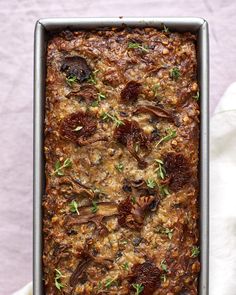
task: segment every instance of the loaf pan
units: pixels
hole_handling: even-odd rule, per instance
[[[105,27],[119,27],[123,26],[138,27],[155,27],[163,30],[163,24],[171,30],[180,32],[189,31],[197,34],[198,75],[198,79],[200,87],[200,108],[201,112],[200,119],[200,167],[199,171],[200,183],[200,238],[201,256],[200,254],[201,267],[199,285],[199,295],[208,295],[208,276],[209,244],[209,197],[209,154],[208,150],[209,138],[209,63],[208,24],[203,18],[174,17],[128,18],[118,18],[55,18],[41,19],[36,22],[35,30],[34,51],[34,235],[33,246],[34,250],[33,259],[33,295],[44,295],[43,281],[42,258],[42,208],[41,204],[45,189],[44,158],[43,146],[44,142],[44,116],[45,94],[46,60],[46,50],[47,40],[52,32],[68,29],[91,29]]]

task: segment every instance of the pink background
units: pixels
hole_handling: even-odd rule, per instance
[[[1,138],[0,151],[0,280],[0,295],[10,294],[32,279],[32,156],[33,130],[32,126],[33,116],[32,110],[33,106],[33,40],[34,26],[37,19],[45,17],[54,17],[113,16],[199,16],[205,18],[210,24],[211,72],[211,111],[213,111],[217,103],[228,85],[235,80],[236,74],[236,2],[232,0],[217,0],[213,1],[207,0],[164,0],[160,1],[148,0],[117,0],[113,1],[97,0],[84,1],[78,0],[47,0],[0,0],[0,83],[1,87],[0,112],[0,134]]]

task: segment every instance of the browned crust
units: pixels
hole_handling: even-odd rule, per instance
[[[143,289],[142,294],[169,295],[198,294],[198,278],[200,267],[199,258],[192,254],[192,249],[198,245],[199,240],[198,217],[198,185],[199,106],[195,98],[198,88],[196,73],[197,69],[195,35],[188,33],[164,33],[153,28],[124,28],[120,29],[109,28],[101,30],[91,31],[63,32],[52,37],[48,42],[47,55],[45,138],[44,146],[46,161],[46,190],[43,202],[44,215],[43,224],[44,243],[43,260],[43,269],[46,294],[136,294],[134,284],[140,284]],[[56,162],[61,165],[67,159],[71,160],[67,167],[55,171]],[[62,286],[55,286],[56,269],[64,276],[56,279]],[[77,78],[75,82],[66,82],[66,78],[71,78],[71,74],[75,73]],[[71,202],[76,202],[78,211],[71,209]],[[171,133],[176,134],[167,140],[161,140]],[[153,269],[152,276],[148,277],[149,269]]]

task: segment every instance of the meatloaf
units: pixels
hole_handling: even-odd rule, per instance
[[[183,33],[171,32],[167,29],[121,27],[59,32],[51,36],[47,46],[47,62],[44,147],[45,159],[46,190],[43,199],[43,277],[46,295],[66,294],[92,294],[193,295],[198,294],[198,280],[200,268],[199,255],[199,207],[198,203],[199,189],[198,167],[199,157],[199,88],[197,80],[196,36],[188,32]]]

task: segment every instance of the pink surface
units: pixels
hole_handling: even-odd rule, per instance
[[[0,213],[0,295],[10,294],[32,279],[32,141],[32,122],[33,118],[32,109],[33,97],[32,93],[33,73],[33,36],[35,21],[40,18],[47,17],[69,16],[73,17],[92,16],[198,16],[207,19],[210,25],[211,65],[211,109],[213,110],[227,86],[235,80],[236,74],[236,21],[235,17],[236,9],[236,2],[229,0],[218,0],[214,1],[206,0],[191,0],[187,1],[181,0],[149,1],[133,0],[113,1],[97,0],[83,1],[75,0],[59,1],[33,0],[0,0],[0,73],[1,89],[0,112],[0,133],[1,137],[0,154],[0,196],[1,200]]]

